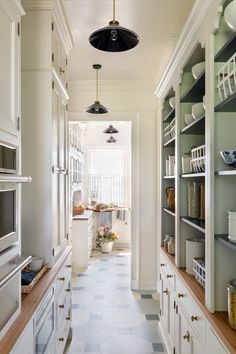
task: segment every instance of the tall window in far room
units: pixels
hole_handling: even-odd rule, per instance
[[[128,206],[128,169],[125,149],[120,148],[114,149],[108,148],[106,149],[94,148],[88,150],[88,180],[87,182],[89,195],[97,200],[97,202],[122,206]]]

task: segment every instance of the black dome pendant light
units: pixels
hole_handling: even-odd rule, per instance
[[[120,26],[118,21],[115,20],[115,0],[113,0],[113,20],[109,22],[109,26],[100,29],[94,32],[90,35],[89,40],[90,44],[97,49],[104,51],[111,52],[120,52],[129,50],[135,47],[139,42],[139,36],[134,32],[126,28]]]
[[[103,133],[108,134],[115,134],[119,132],[118,130],[111,125],[109,125],[109,127],[104,130]]]
[[[96,114],[104,114],[109,112],[109,110],[99,102],[98,97],[98,70],[102,68],[103,67],[99,64],[94,64],[92,68],[96,70],[96,101],[92,105],[85,109],[85,110],[87,113]]]
[[[106,142],[109,143],[114,143],[118,141],[112,136],[109,136],[111,137],[107,139]]]

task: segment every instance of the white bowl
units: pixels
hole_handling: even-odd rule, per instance
[[[203,102],[201,102],[199,103],[193,104],[192,107],[192,114],[195,119],[197,119],[202,116],[204,115],[205,111],[204,107]]]
[[[185,114],[184,116],[184,120],[186,124],[187,125],[188,125],[192,122],[194,121],[194,116],[193,118],[192,114]]]
[[[191,68],[193,69],[191,69],[193,77],[196,79],[198,79],[198,78],[202,73],[205,69],[205,62],[201,62],[196,64]]]
[[[224,18],[226,23],[231,30],[236,31],[236,2],[235,0],[228,4],[228,5],[225,9],[224,14]]]
[[[175,97],[170,97],[169,99],[169,103],[172,108],[175,108]]]
[[[36,272],[40,270],[42,268],[43,264],[43,258],[37,257],[32,257],[32,261],[29,264],[29,266],[31,270]]]

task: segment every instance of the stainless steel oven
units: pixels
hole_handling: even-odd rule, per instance
[[[16,175],[12,175],[0,174],[0,252],[1,252],[14,244],[18,240],[19,236],[19,213],[20,207],[19,194],[20,190],[18,184],[21,183],[27,183],[31,181],[31,177],[24,177]]]

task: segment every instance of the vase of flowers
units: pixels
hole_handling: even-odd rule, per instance
[[[104,253],[109,253],[112,251],[113,243],[115,240],[119,238],[118,233],[114,231],[108,226],[100,226],[98,229],[97,233],[96,242],[101,246],[103,254]]]

